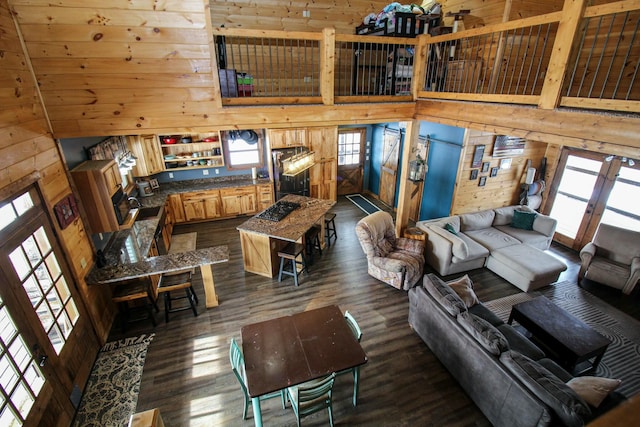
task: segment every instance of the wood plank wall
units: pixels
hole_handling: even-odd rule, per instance
[[[512,161],[511,168],[498,171],[498,176],[490,177],[491,168],[499,167],[501,158],[492,157],[493,148],[496,135],[488,132],[469,130],[467,133],[461,156],[451,210],[452,214],[458,214],[483,210],[503,206],[518,204],[521,189],[520,185],[524,182],[527,161],[531,159],[531,165],[537,169],[547,150],[547,144],[534,141],[526,141],[525,149],[523,154],[509,157]],[[478,178],[470,179],[472,169],[471,165],[475,149],[478,145],[484,145],[485,149],[482,163],[489,163],[489,170],[485,172],[478,171]],[[479,186],[480,177],[486,177],[486,182],[485,186]]]
[[[0,188],[4,188],[34,173],[40,173],[40,183],[50,216],[54,218],[51,208],[64,197],[72,192],[63,159],[48,127],[33,79],[30,73],[6,0],[0,0],[0,33],[4,34],[0,42],[0,83],[0,103],[4,106],[0,115]],[[78,281],[78,287],[85,302],[93,320],[96,331],[105,339],[108,334],[113,316],[113,309],[108,292],[103,289],[87,287],[82,279],[93,264],[92,247],[81,220],[77,220],[64,230],[58,230],[62,245],[68,255],[68,261]],[[86,267],[82,267],[82,259],[86,262]],[[57,221],[53,220],[54,227],[58,227]]]

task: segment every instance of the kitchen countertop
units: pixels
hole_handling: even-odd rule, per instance
[[[227,246],[220,246],[183,253],[148,257],[162,213],[161,210],[156,217],[135,221],[131,228],[115,232],[104,251],[107,266],[102,268],[94,266],[86,278],[87,283],[94,284],[107,284],[149,275],[169,272],[198,266],[204,263],[210,264],[228,261],[229,254]],[[159,189],[155,189],[152,196],[137,198],[143,207],[164,207],[166,199],[171,194],[248,186],[271,183],[270,179],[260,179],[254,180],[247,176],[240,176],[171,182],[161,184]]]
[[[300,204],[300,208],[295,210],[278,222],[258,218],[254,216],[236,228],[241,231],[264,235],[274,238],[294,242],[301,238],[308,229],[314,224],[321,220],[323,216],[336,202],[330,200],[311,198],[303,196],[293,195],[287,195],[279,200],[292,202]]]

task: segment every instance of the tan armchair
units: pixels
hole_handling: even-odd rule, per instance
[[[601,223],[592,241],[586,245],[580,252],[581,266],[578,277],[579,282],[584,278],[619,289],[626,294],[630,294],[636,286],[640,277],[640,233]]]
[[[368,274],[398,289],[409,290],[422,277],[424,265],[424,241],[410,239],[396,236],[393,220],[390,213],[379,211],[367,216],[359,221],[356,226],[356,233],[368,261]]]

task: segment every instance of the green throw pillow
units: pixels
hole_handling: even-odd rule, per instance
[[[514,210],[513,218],[511,224],[512,227],[520,229],[529,230],[533,230],[533,223],[538,213],[532,212],[527,212],[516,210]]]
[[[455,229],[450,223],[446,223],[444,227],[444,229],[455,235],[457,235],[458,234]]]

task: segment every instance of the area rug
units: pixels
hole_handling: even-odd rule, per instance
[[[101,350],[93,367],[73,423],[73,427],[120,427],[128,425],[130,416],[135,413],[143,369],[148,347],[155,334],[150,334],[107,343]]]
[[[381,209],[379,208],[363,196],[359,194],[355,194],[353,195],[348,195],[345,197],[357,206],[363,211],[368,214],[371,214]]]
[[[612,341],[597,369],[596,376],[622,379],[622,383],[618,390],[628,397],[640,392],[640,322],[613,307],[579,287],[574,283],[564,281],[540,289],[534,292],[518,294],[483,303],[506,322],[509,316],[512,305],[531,299],[537,296],[542,295],[577,318],[581,320]]]
[[[168,253],[179,253],[183,252],[192,251],[196,249],[197,236],[197,232],[191,232],[182,234],[172,235],[171,240],[171,245]]]

